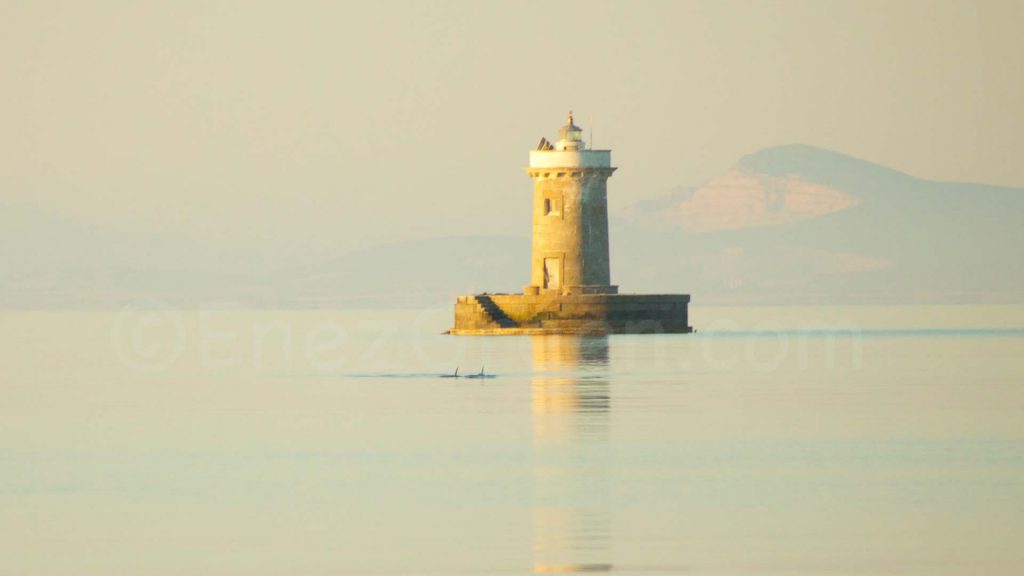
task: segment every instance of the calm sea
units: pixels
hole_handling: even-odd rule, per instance
[[[450,311],[199,311],[146,306],[106,312],[2,312],[0,325],[0,573],[20,576],[101,574],[174,575],[499,574],[598,572],[625,574],[1015,574],[1024,572],[1024,307],[693,308],[693,335],[583,337],[452,337],[439,334],[450,325]],[[458,368],[460,376],[483,372],[493,378],[440,378]]]

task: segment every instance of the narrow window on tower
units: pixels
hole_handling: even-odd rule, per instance
[[[545,197],[544,202],[544,215],[549,215],[551,212],[551,199]]]

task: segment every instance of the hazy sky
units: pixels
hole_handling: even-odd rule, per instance
[[[131,2],[0,2],[0,204],[4,211],[97,230],[143,244],[155,260],[178,249],[202,252],[316,260],[372,243],[447,234],[528,233],[531,185],[522,169],[540,136],[553,136],[570,108],[621,168],[610,183],[612,210],[718,175],[744,154],[772,145],[799,142],[830,148],[927,178],[1024,186],[1024,2],[762,2],[702,2]]]

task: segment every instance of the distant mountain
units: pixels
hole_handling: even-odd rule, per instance
[[[18,275],[0,275],[0,308],[99,308],[116,307],[129,303],[151,303],[181,307],[409,308],[448,305],[460,294],[487,291],[519,291],[529,278],[530,241],[528,237],[487,236],[483,237],[446,237],[371,247],[340,255],[337,259],[319,265],[279,269],[270,273],[234,273],[182,268],[162,269],[156,263],[149,270],[100,263],[88,266],[68,264],[58,268],[46,268]]]
[[[768,148],[742,158],[730,172],[699,187],[678,189],[665,198],[639,203],[627,210],[613,237],[613,258],[619,279],[630,278],[630,285],[661,290],[687,288],[707,301],[768,302],[869,302],[1024,301],[1024,189],[974,184],[931,182],[835,152],[803,145]],[[645,246],[643,260],[636,260],[636,246]]]
[[[529,279],[530,242],[528,237],[483,236],[433,238],[425,240],[372,247],[346,254],[324,265],[274,273],[271,285],[276,287],[280,301],[293,305],[318,307],[341,306],[351,307],[400,308],[451,304],[457,295],[482,292],[519,292]]]
[[[638,203],[611,217],[612,277],[623,292],[691,292],[696,303],[781,303],[804,304],[974,302],[1024,302],[1024,189],[974,184],[931,182],[836,152],[803,145],[769,148],[744,157],[730,171],[700,186],[677,189],[661,198]],[[199,245],[154,252],[159,245],[134,246],[135,240],[31,211],[0,213],[3,230],[16,230],[18,242],[0,245],[0,253],[11,266],[0,268],[0,307],[49,307],[115,306],[128,301],[156,299],[176,306],[217,305],[268,307],[417,307],[450,305],[456,295],[478,292],[517,292],[529,279],[529,229],[520,236],[447,237],[368,247],[320,264],[272,268],[273,257],[252,265]]]

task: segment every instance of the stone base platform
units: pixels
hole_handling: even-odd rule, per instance
[[[688,333],[693,331],[688,324],[689,295],[580,294],[564,295],[538,294],[480,294],[458,297],[455,307],[455,327],[447,332],[453,335],[510,335]]]

